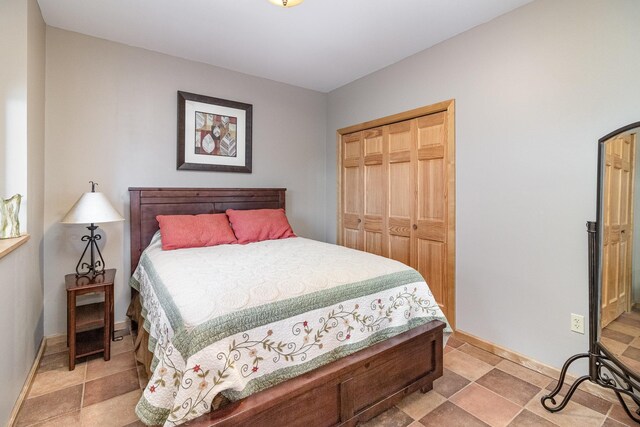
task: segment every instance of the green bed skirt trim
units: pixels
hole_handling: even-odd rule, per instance
[[[143,395],[138,403],[135,408],[135,412],[139,419],[148,425],[160,425],[164,424],[170,413],[170,409],[159,408],[150,404]]]
[[[174,346],[185,358],[189,357],[214,343],[233,335],[247,331],[324,307],[329,307],[347,301],[379,292],[410,283],[423,282],[422,277],[412,269],[351,284],[342,285],[338,287],[286,300],[234,312],[207,321],[191,330],[177,333],[172,342]]]

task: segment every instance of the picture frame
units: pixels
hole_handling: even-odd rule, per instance
[[[252,105],[224,99],[178,91],[177,170],[188,170],[251,173],[252,169]]]

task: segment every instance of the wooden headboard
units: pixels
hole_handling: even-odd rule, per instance
[[[131,273],[133,273],[139,261],[142,251],[147,247],[155,233],[159,228],[155,215],[167,215],[221,213],[229,209],[245,210],[250,209],[285,208],[285,188],[255,188],[249,189],[239,188],[233,189],[211,188],[129,188],[130,200]]]

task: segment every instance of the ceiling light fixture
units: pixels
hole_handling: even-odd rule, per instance
[[[302,3],[304,1],[302,0],[269,0],[269,2],[273,4],[281,7],[288,8],[296,6]]]

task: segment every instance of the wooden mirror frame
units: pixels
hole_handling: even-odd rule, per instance
[[[602,201],[604,181],[605,142],[618,135],[635,128],[640,128],[640,122],[635,122],[608,134],[598,140],[597,216],[597,222],[588,221],[587,225],[589,254],[589,352],[573,355],[563,365],[556,388],[549,394],[541,397],[541,405],[550,412],[560,412],[569,402],[578,386],[586,380],[613,391],[628,416],[636,422],[640,423],[640,375],[630,369],[610,352],[600,341],[602,261],[601,251],[604,221],[603,220],[603,205]],[[555,398],[561,391],[568,368],[573,362],[583,358],[588,358],[589,364],[589,373],[576,379],[570,387],[564,398],[557,404]],[[629,408],[627,400],[633,401],[637,407],[634,411]]]

